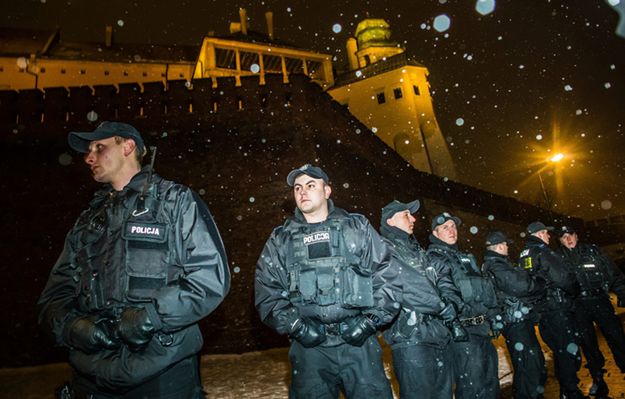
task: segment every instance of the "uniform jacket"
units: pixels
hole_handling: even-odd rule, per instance
[[[46,286],[39,300],[41,321],[51,328],[59,345],[67,346],[63,332],[65,325],[74,318],[91,315],[114,319],[128,306],[145,308],[157,332],[144,351],[133,352],[123,345],[118,349],[89,354],[70,348],[69,362],[80,373],[92,379],[97,386],[112,391],[122,391],[139,385],[171,365],[201,350],[202,337],[198,324],[199,320],[211,313],[222,301],[229,290],[230,278],[225,251],[219,234],[208,209],[201,199],[189,188],[163,179],[156,174],[152,175],[152,183],[146,185],[150,167],[145,167],[119,192],[108,186],[96,193],[87,210],[83,211],[66,238],[63,250],[51,272]],[[149,187],[148,194],[143,202],[139,200],[144,187]]]
[[[390,255],[386,245],[364,216],[350,213],[333,205],[332,201],[328,199],[329,215],[325,221],[312,224],[307,223],[302,213],[296,208],[294,216],[273,231],[266,243],[256,265],[255,304],[262,321],[282,334],[288,334],[293,323],[300,317],[313,318],[325,324],[339,323],[350,317],[362,314],[376,316],[382,324],[389,323],[400,309],[394,297],[398,287],[394,286],[396,279],[396,271],[390,267]],[[329,247],[334,247],[332,256],[322,253]],[[310,259],[303,259],[301,255],[307,251]],[[295,263],[293,256],[300,255]]]
[[[495,286],[496,293],[503,311],[505,323],[511,323],[518,322],[530,318],[530,313],[533,306],[534,299],[541,294],[545,286],[545,281],[541,278],[530,275],[527,271],[513,265],[507,256],[488,250],[485,255],[482,269],[485,275],[490,276]]]
[[[414,238],[403,231],[394,227],[383,224],[380,231],[389,247],[394,265],[398,270],[398,283],[401,287],[401,291],[397,298],[401,305],[400,313],[392,325],[384,334],[386,341],[394,348],[410,345],[421,344],[443,347],[451,340],[451,335],[449,330],[444,324],[439,314],[447,303],[454,303],[458,310],[463,306],[459,291],[452,281],[449,269],[442,263],[431,265],[425,252]]]
[[[500,312],[492,281],[483,276],[472,254],[460,252],[455,245],[449,245],[430,234],[430,245],[427,252],[430,261],[434,264],[443,263],[449,268],[454,283],[459,289],[464,305],[460,313],[460,320],[481,316],[485,316],[486,322],[480,325],[467,327],[470,333],[484,336],[489,335],[490,329],[488,320]]]
[[[581,290],[579,297],[602,295],[606,295],[610,291],[616,293],[619,298],[625,299],[625,276],[614,264],[596,245],[580,242],[579,241],[575,248],[569,249],[561,245],[557,252],[565,260],[566,264],[574,270]]]
[[[542,277],[546,282],[546,288],[543,294],[536,298],[537,305],[536,306],[539,312],[551,311],[563,309],[571,309],[573,304],[572,298],[578,293],[579,289],[574,273],[566,266],[561,257],[557,254],[539,238],[529,234],[524,248],[519,257],[519,266],[523,268],[532,275]]]

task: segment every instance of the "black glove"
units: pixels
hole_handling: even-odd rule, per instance
[[[340,333],[344,341],[349,344],[358,347],[362,346],[369,337],[377,331],[376,323],[372,318],[376,316],[361,315],[348,319],[345,323],[347,326],[345,330]]]
[[[142,308],[127,308],[122,312],[117,331],[118,336],[125,342],[132,351],[140,351],[150,342],[155,331],[152,321],[149,318],[146,310]]]
[[[309,348],[317,346],[324,342],[326,339],[325,329],[322,323],[316,320],[299,318],[292,324],[289,336],[301,343],[305,347]]]
[[[457,318],[457,311],[455,305],[452,303],[448,303],[439,313],[439,315],[443,320],[446,323],[450,323],[455,319]]]
[[[65,342],[71,347],[79,350],[85,353],[95,353],[105,349],[115,349],[121,345],[113,333],[112,321],[94,316],[86,316],[84,317],[78,317],[68,322],[64,329],[64,334]]]
[[[617,306],[622,308],[625,307],[625,298],[621,297],[617,297]]]

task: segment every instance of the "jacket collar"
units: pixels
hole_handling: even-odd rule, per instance
[[[319,223],[311,223],[314,224],[320,224],[332,219],[337,219],[344,218],[347,214],[347,212],[340,208],[336,208],[332,200],[328,198],[328,215],[327,219]],[[295,223],[299,225],[304,224],[311,224],[306,221],[305,217],[299,208],[296,207],[294,211],[294,215],[286,222],[290,221]]]
[[[488,250],[485,253],[484,257],[487,258],[494,258],[498,259],[507,260],[508,258],[508,256],[500,254],[494,251]]]
[[[527,239],[526,240],[526,247],[535,247],[544,246],[546,247],[547,245],[543,240],[533,235],[528,235]]]
[[[132,191],[139,193],[143,192],[143,188],[148,177],[151,167],[147,165],[142,167],[142,168],[138,173],[133,176],[129,182],[121,191],[117,192],[114,189],[111,184],[105,184],[102,188],[95,193],[95,197],[98,198],[106,196],[118,195]],[[156,173],[153,173],[153,179],[157,176]]]
[[[452,245],[446,243],[436,237],[432,234],[429,235],[429,240],[432,245],[436,247],[439,247],[446,250],[452,251],[459,252],[458,246],[457,243]]]

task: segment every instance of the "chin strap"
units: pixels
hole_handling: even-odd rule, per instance
[[[144,214],[148,212],[150,209],[145,207],[145,199],[151,184],[154,167],[155,160],[157,147],[155,146],[150,146],[151,156],[150,166],[148,176],[144,184],[139,200],[137,204],[137,208],[132,213],[133,216],[136,217]]]

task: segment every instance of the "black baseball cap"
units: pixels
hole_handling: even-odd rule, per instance
[[[416,213],[420,206],[420,200],[415,200],[408,203],[403,203],[397,200],[393,200],[384,207],[382,208],[381,217],[381,222],[386,224],[386,220],[393,217],[395,213],[407,210],[412,214]]]
[[[287,176],[287,184],[292,187],[293,187],[295,179],[300,175],[304,174],[317,179],[322,179],[326,184],[329,183],[329,179],[326,173],[320,168],[316,166],[309,164],[304,165],[291,171]]]
[[[486,246],[490,246],[499,244],[505,242],[509,244],[514,242],[510,239],[503,232],[499,231],[493,231],[488,234],[486,240]]]
[[[442,224],[443,224],[449,220],[453,220],[455,222],[456,226],[460,226],[462,223],[460,218],[453,216],[447,212],[443,212],[432,219],[431,228],[433,230],[438,226]]]
[[[573,227],[564,225],[557,229],[557,234],[561,237],[566,234],[572,234],[576,233],[575,229]]]
[[[554,226],[547,226],[543,223],[539,221],[535,221],[535,222],[530,223],[527,228],[527,232],[531,234],[535,233],[542,230],[546,230],[550,231],[554,230]]]
[[[89,153],[89,144],[93,141],[105,139],[117,136],[125,138],[133,139],[139,152],[143,153],[145,150],[145,144],[139,132],[131,125],[121,122],[103,121],[93,132],[70,132],[68,135],[68,143],[71,148],[81,153]]]

